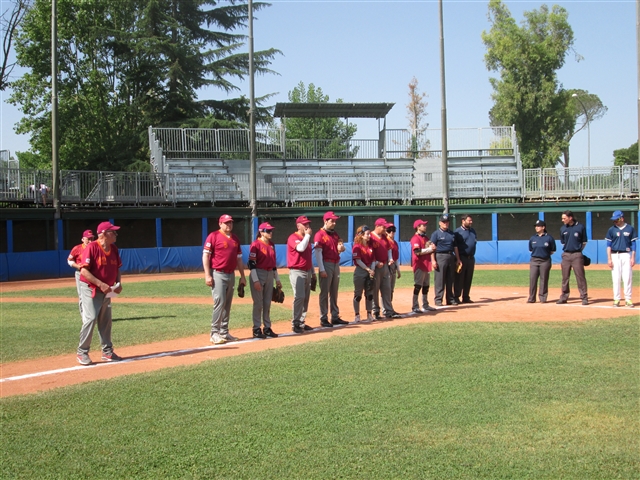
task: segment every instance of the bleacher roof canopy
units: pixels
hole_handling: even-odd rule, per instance
[[[395,104],[393,103],[277,103],[275,108],[274,117],[279,118],[291,118],[295,117],[302,118],[376,118],[374,119],[384,118]]]

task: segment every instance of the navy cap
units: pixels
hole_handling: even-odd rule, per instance
[[[440,217],[439,221],[442,222],[448,222],[450,221],[449,216],[448,214],[444,214]]]
[[[546,227],[546,222],[542,220],[537,220],[535,224],[535,226],[539,226]]]

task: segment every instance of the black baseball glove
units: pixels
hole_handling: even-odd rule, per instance
[[[310,288],[312,291],[316,291],[317,283],[317,277],[315,273],[312,276],[311,281]]]
[[[272,302],[279,303],[283,303],[285,298],[285,295],[281,288],[275,287],[273,288],[272,297]]]
[[[240,283],[239,282],[237,289],[238,296],[239,298],[243,298],[244,296],[244,284]]]

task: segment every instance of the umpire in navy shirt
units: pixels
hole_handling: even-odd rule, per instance
[[[562,219],[563,225],[560,231],[560,240],[563,246],[563,250],[561,266],[562,274],[562,292],[557,304],[562,304],[566,303],[570,292],[569,281],[572,268],[575,273],[578,288],[582,301],[582,305],[588,305],[588,300],[587,283],[585,275],[583,250],[587,242],[587,235],[585,226],[577,221],[571,211],[567,210],[562,213]]]
[[[538,277],[540,282],[539,293],[539,297],[540,303],[546,303],[547,300],[549,275],[552,265],[551,255],[556,252],[556,244],[554,238],[547,233],[545,221],[537,220],[535,227],[536,234],[531,237],[529,241],[529,249],[531,253],[530,264],[530,280],[529,295],[527,303],[535,303],[538,292]]]
[[[470,297],[470,292],[475,266],[475,256],[477,240],[476,232],[472,227],[473,220],[471,215],[466,214],[462,216],[461,226],[455,230],[455,234],[458,240],[459,259],[462,266],[455,274],[454,289],[454,294],[455,300],[459,303],[473,303]]]
[[[430,240],[435,245],[436,249],[435,253],[432,257],[432,262],[434,270],[435,284],[435,306],[443,306],[443,296],[448,305],[459,305],[453,294],[453,286],[456,268],[460,262],[457,242],[455,233],[449,229],[449,214],[443,214],[440,218],[439,227],[431,236]]]

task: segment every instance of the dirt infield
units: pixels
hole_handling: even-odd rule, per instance
[[[251,339],[251,328],[233,329],[233,311],[230,331],[242,340],[219,346],[209,344],[208,321],[203,319],[203,335],[128,347],[117,347],[117,328],[114,332],[117,353],[126,360],[116,363],[100,363],[100,352],[90,353],[96,363],[88,367],[77,365],[74,354],[9,363],[0,365],[0,396],[4,397],[48,390],[63,386],[183,365],[194,364],[209,360],[322,340],[334,336],[349,335],[376,329],[382,329],[418,323],[441,322],[536,322],[584,320],[627,316],[638,310],[611,307],[611,289],[590,290],[590,306],[582,306],[575,295],[566,305],[556,305],[554,300],[544,305],[526,303],[528,289],[523,287],[502,287],[498,288],[472,287],[473,304],[439,308],[436,312],[422,315],[409,315],[405,318],[368,324],[356,324],[330,329],[318,329],[302,335],[291,334],[289,322],[273,323],[274,331],[283,334],[278,339],[258,340]],[[74,279],[55,279],[1,284],[1,302],[77,302],[77,298],[44,297],[32,298],[12,298],[7,294],[13,291],[41,288],[55,288],[74,285]],[[186,303],[211,304],[211,298],[122,298],[113,301],[117,309],[117,303]],[[201,273],[185,274],[123,276],[123,284],[141,281],[186,278],[203,278]],[[400,312],[411,312],[412,289],[397,289],[394,298],[394,308]],[[352,320],[351,295],[342,293],[339,300],[342,318]],[[319,325],[318,296],[314,294],[311,300],[307,323],[313,326]],[[549,298],[557,299],[560,288],[551,288]],[[234,304],[251,302],[251,298],[235,299]],[[291,298],[287,298],[284,305],[291,309]]]

